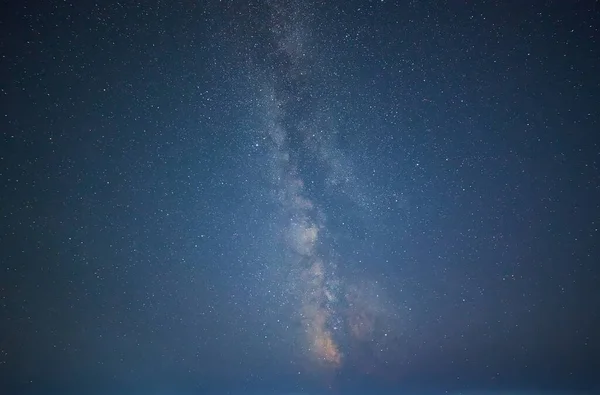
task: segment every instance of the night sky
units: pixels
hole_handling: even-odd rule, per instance
[[[307,0],[239,1],[72,1],[4,1],[1,19],[0,98],[0,393],[178,394],[411,394],[477,391],[600,390],[600,4],[596,1],[317,1]]]

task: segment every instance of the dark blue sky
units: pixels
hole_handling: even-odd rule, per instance
[[[187,390],[240,393],[289,391],[315,393],[513,389],[598,389],[594,375],[600,370],[600,114],[600,10],[594,1],[504,2],[464,1],[370,1],[324,2],[275,0],[271,1],[141,2],[8,2],[2,15],[0,186],[0,391],[14,392],[62,390],[104,391]]]

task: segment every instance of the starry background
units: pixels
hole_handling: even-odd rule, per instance
[[[600,6],[595,1],[501,2],[479,1],[207,1],[89,2],[4,2],[1,20],[0,265],[0,390],[4,393],[75,391],[114,393],[166,390],[223,393],[376,393],[397,390],[416,391],[580,389],[598,388],[600,345],[600,117]]]

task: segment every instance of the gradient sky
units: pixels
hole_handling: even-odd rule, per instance
[[[600,7],[595,1],[284,1],[148,1],[92,2],[84,0],[9,3],[1,16],[0,267],[0,391],[126,391],[163,390],[226,393],[351,393],[517,389],[598,389],[600,336]]]

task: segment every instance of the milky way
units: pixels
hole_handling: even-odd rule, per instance
[[[381,303],[365,304],[359,300],[367,283],[362,281],[348,281],[342,277],[336,267],[341,263],[329,238],[331,231],[326,224],[329,215],[313,196],[324,190],[346,195],[359,206],[366,201],[352,170],[352,164],[336,147],[334,126],[325,114],[329,104],[321,100],[318,86],[320,66],[315,42],[310,40],[310,11],[300,3],[291,2],[286,4],[272,4],[270,24],[273,41],[273,50],[270,55],[272,68],[266,84],[261,90],[266,107],[264,122],[266,134],[270,139],[272,171],[276,194],[284,219],[279,231],[280,239],[290,253],[286,261],[280,263],[284,271],[288,270],[295,295],[298,320],[301,324],[302,343],[308,357],[324,368],[340,368],[346,356],[342,345],[351,337],[359,341],[372,339],[377,315],[384,313]],[[306,185],[303,173],[320,174],[322,183],[318,184],[311,177],[311,185]]]

